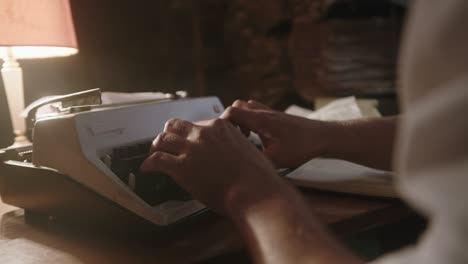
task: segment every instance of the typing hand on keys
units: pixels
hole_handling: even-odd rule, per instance
[[[185,201],[191,199],[189,194],[181,188],[168,176],[162,173],[155,172],[147,173],[140,172],[140,166],[147,156],[152,142],[150,141],[118,147],[112,150],[112,154],[106,155],[102,158],[103,162],[118,176],[121,181],[125,184],[141,198],[151,206],[155,206],[164,202],[171,200]]]

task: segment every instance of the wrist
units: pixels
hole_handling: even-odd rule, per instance
[[[356,144],[357,139],[354,135],[353,128],[354,127],[353,122],[347,121],[335,121],[331,122],[324,122],[326,127],[323,138],[324,138],[324,146],[321,153],[321,157],[329,158],[342,159],[348,159],[350,154],[349,152],[353,150],[353,144]]]
[[[330,122],[329,127],[328,137],[326,151],[324,151],[323,157],[329,158],[349,160],[353,158],[353,157],[360,148],[359,138],[356,134],[356,121],[337,121],[335,122]]]
[[[276,172],[272,172],[271,175],[265,175],[265,177],[261,177],[258,175],[253,175],[245,178],[251,180],[248,182],[241,182],[232,186],[225,194],[224,206],[227,216],[234,220],[244,216],[249,209],[268,200],[276,199],[274,198],[280,196],[290,187],[287,182],[280,178]]]

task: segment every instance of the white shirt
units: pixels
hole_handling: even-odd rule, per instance
[[[420,0],[414,1],[407,26],[400,59],[399,81],[401,89],[400,93],[403,110],[403,117],[398,132],[398,139],[395,157],[395,170],[398,176],[398,186],[402,196],[407,202],[429,218],[429,227],[417,245],[380,258],[374,262],[380,264],[426,263],[459,264],[468,262],[468,0]]]

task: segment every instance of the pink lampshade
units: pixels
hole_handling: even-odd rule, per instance
[[[37,58],[61,56],[67,56],[77,53],[77,44],[70,7],[69,0],[1,0],[0,5],[0,58],[6,56],[7,52],[7,47],[11,47],[13,57],[18,58]]]

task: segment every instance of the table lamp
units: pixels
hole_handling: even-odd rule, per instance
[[[2,0],[0,3],[0,57],[4,61],[1,71],[10,112],[15,138],[13,146],[21,146],[30,144],[26,136],[26,120],[19,115],[24,108],[24,94],[23,87],[22,70],[16,59],[27,59],[68,56],[78,52],[76,39],[70,7],[69,0],[49,0],[45,1],[21,0]]]

